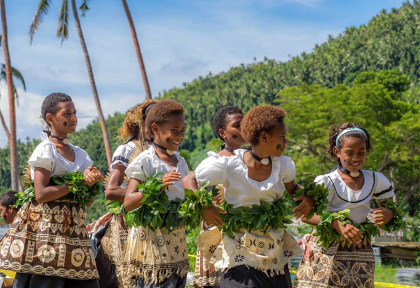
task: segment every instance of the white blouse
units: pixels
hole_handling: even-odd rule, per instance
[[[48,139],[46,139],[39,144],[34,151],[28,161],[31,171],[31,179],[34,180],[34,174],[35,168],[44,168],[50,172],[50,177],[58,176],[62,176],[69,172],[79,171],[83,173],[87,168],[93,165],[93,162],[87,153],[87,152],[77,146],[70,144],[69,145],[72,149],[75,155],[75,160],[73,162],[67,159],[58,152],[54,143]]]
[[[178,162],[176,167],[171,166],[159,158],[154,149],[151,145],[147,150],[143,151],[140,155],[136,157],[133,161],[128,167],[125,172],[128,178],[130,179],[134,178],[140,181],[144,181],[146,177],[153,176],[158,173],[163,173],[159,176],[161,178],[166,174],[176,169],[177,172],[181,174],[181,180],[176,181],[174,185],[169,185],[168,188],[167,193],[169,200],[174,200],[172,199],[178,198],[183,200],[185,198],[184,193],[184,189],[182,185],[182,180],[189,172],[187,164],[184,158],[178,154],[180,152],[174,152]]]
[[[244,164],[243,155],[248,150],[239,149],[234,152],[236,156],[218,158],[214,157],[209,157],[202,161],[195,171],[197,182],[200,184],[209,181],[211,185],[223,184],[226,190],[224,196],[227,203],[231,204],[235,207],[244,206],[260,205],[260,200],[270,202],[282,197],[285,190],[285,183],[291,182],[295,176],[295,165],[291,159],[285,156],[277,157],[272,157],[272,169],[271,174],[265,181],[258,181],[251,179],[248,175],[248,167]]]
[[[112,158],[112,162],[110,168],[111,172],[116,164],[120,164],[127,168],[130,158],[133,153],[135,149],[136,145],[133,141],[129,141],[129,142],[122,145],[118,146],[114,153]]]
[[[390,182],[382,173],[365,170],[360,170],[364,177],[364,185],[358,192],[348,187],[342,179],[337,170],[324,175],[317,176],[315,180],[316,183],[320,184],[324,183],[329,190],[327,211],[332,212],[340,211],[346,209],[350,209],[350,213],[349,218],[355,223],[361,223],[365,221],[370,209],[370,203],[371,199],[385,199],[393,197],[394,193],[393,188]]]

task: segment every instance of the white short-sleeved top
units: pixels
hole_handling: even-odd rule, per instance
[[[342,179],[337,170],[324,175],[317,176],[315,182],[319,184],[324,183],[329,190],[327,209],[327,211],[332,212],[340,211],[346,209],[350,210],[349,218],[355,223],[361,223],[365,221],[370,209],[370,203],[371,199],[384,199],[391,198],[394,194],[393,188],[390,182],[382,173],[365,170],[360,170],[364,177],[364,185],[359,191],[355,191],[349,188]]]
[[[158,173],[163,173],[159,176],[161,177],[165,176],[163,175],[176,169],[177,172],[181,174],[181,180],[177,181],[174,185],[169,185],[168,187],[167,194],[170,201],[176,198],[183,199],[185,198],[184,193],[184,189],[182,185],[182,180],[189,172],[187,164],[184,158],[177,152],[174,154],[177,158],[178,162],[176,167],[171,166],[159,158],[153,146],[150,146],[149,148],[138,155],[128,167],[125,172],[128,178],[131,179],[133,178],[142,181],[144,181],[146,177],[152,176]]]
[[[135,149],[136,145],[133,141],[129,141],[129,142],[122,145],[118,146],[113,155],[112,159],[111,168],[111,172],[116,164],[120,164],[127,168],[130,158],[133,153]]]
[[[43,168],[50,171],[50,177],[58,176],[62,176],[68,172],[79,171],[83,173],[87,168],[93,165],[93,162],[87,153],[87,152],[77,146],[70,144],[69,145],[72,149],[75,155],[75,159],[73,163],[67,159],[58,152],[54,143],[48,139],[44,139],[36,148],[28,161],[31,171],[31,179],[34,180],[34,174],[35,168]]]
[[[244,164],[243,155],[248,150],[238,149],[234,152],[236,156],[218,158],[214,157],[209,157],[202,161],[195,171],[197,182],[200,184],[204,182],[209,181],[211,185],[223,184],[225,188],[225,192],[224,196],[227,203],[231,204],[235,207],[244,206],[260,205],[260,200],[270,202],[282,197],[285,190],[285,183],[291,182],[295,176],[295,165],[291,159],[285,156],[277,157],[272,157],[272,171],[270,176],[266,180],[259,182],[248,177],[248,167]]]

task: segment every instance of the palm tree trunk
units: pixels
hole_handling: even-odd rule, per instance
[[[72,8],[75,22],[77,30],[81,44],[84,54],[89,76],[95,102],[98,112],[99,120],[101,127],[104,140],[105,149],[107,160],[109,167],[111,164],[112,157],[111,150],[111,146],[107,129],[100,102],[96,87],[92,68],[88,52],[84,38],[80,23],[76,6],[75,0],[71,0]]]
[[[5,0],[0,0],[1,17],[2,27],[2,44],[4,53],[5,61],[6,77],[8,89],[9,103],[10,131],[9,140],[10,153],[11,157],[10,159],[11,167],[11,175],[12,189],[18,190],[19,183],[18,155],[17,151],[16,122],[15,100],[14,93],[14,89],[12,73],[11,64],[8,46],[8,39],[7,24],[5,6]]]
[[[5,121],[5,120],[1,111],[0,112],[0,120],[1,122],[7,137],[8,142],[10,138],[10,133]]]
[[[126,2],[126,0],[122,0],[122,3],[124,7],[125,13],[126,13],[130,28],[135,48],[142,75],[144,85],[147,99],[152,99],[152,97],[148,80],[145,67],[143,60],[137,35],[131,15],[129,8]]]

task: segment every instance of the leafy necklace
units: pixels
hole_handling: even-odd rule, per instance
[[[270,162],[270,157],[262,158],[261,158],[252,151],[252,149],[248,150],[248,151],[253,158],[260,162],[261,162],[261,164],[265,165],[265,166],[269,164]]]
[[[155,142],[153,142],[153,145],[158,148],[165,151],[168,155],[173,155],[174,153],[174,151],[172,150],[170,150],[160,145]]]

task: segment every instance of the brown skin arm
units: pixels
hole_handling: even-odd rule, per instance
[[[135,209],[141,206],[141,202],[143,198],[143,196],[138,190],[137,186],[141,183],[139,180],[132,178],[129,182],[124,200],[124,206],[127,211],[130,211]]]
[[[306,217],[302,218],[302,222],[306,223],[307,224],[314,226],[318,225],[320,221],[320,216],[316,214],[314,214],[314,215],[309,221]]]
[[[35,197],[38,203],[43,203],[53,201],[62,197],[66,195],[70,192],[66,184],[59,185],[55,186],[49,186],[50,175],[49,171],[43,168],[35,168],[34,179]]]
[[[195,172],[192,172],[190,173],[182,179],[182,182],[184,189],[190,189],[194,191],[198,190],[198,185],[196,179]]]
[[[209,206],[211,207],[205,207],[203,213],[203,218],[206,223],[210,226],[216,225],[217,226],[222,226],[224,223],[223,219],[221,218],[219,214],[226,214],[226,211],[223,210],[218,207],[214,206]],[[184,188],[186,189],[190,189],[194,191],[198,190],[198,184],[196,180],[196,177],[194,172],[192,172],[183,178],[182,183]]]
[[[124,180],[125,172],[126,167],[120,164],[116,164],[110,174],[110,176],[107,187],[105,191],[105,198],[109,200],[117,201],[123,203],[126,193],[125,189],[121,187],[122,184]]]
[[[304,217],[309,214],[313,207],[315,203],[314,199],[311,197],[305,196],[301,196],[299,197],[294,197],[293,200],[296,201],[302,201],[300,204],[295,207],[292,211],[294,212],[293,216],[296,218],[300,218]],[[296,190],[303,189],[304,187],[300,185],[294,180],[291,181],[285,184],[285,187],[288,193],[293,197],[296,191]]]

